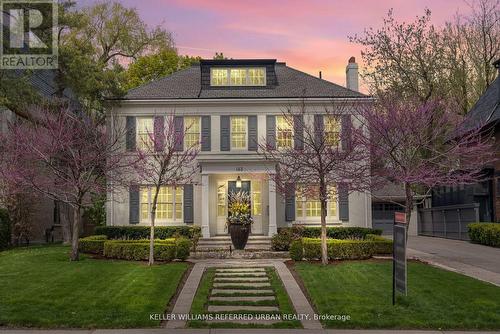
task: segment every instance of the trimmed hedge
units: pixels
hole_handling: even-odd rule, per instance
[[[11,224],[9,216],[7,210],[3,209],[0,209],[0,250],[7,249],[11,244]]]
[[[106,235],[109,239],[134,240],[149,239],[150,233],[150,226],[101,226],[95,228],[95,234],[102,235]],[[198,241],[201,236],[201,226],[157,226],[155,229],[155,239],[161,239],[178,238],[183,237],[191,240],[193,247],[196,247]]]
[[[303,259],[304,255],[304,249],[303,244],[301,239],[300,239],[292,241],[290,246],[290,250],[289,251],[291,259],[295,261],[300,261]]]
[[[104,256],[110,258],[141,261],[139,260],[148,260],[149,256],[149,240],[109,240],[104,243]],[[175,259],[185,260],[189,254],[189,250],[191,246],[191,242],[185,238],[181,238],[177,240],[173,239],[155,240],[154,247],[154,259],[160,261],[171,261]]]
[[[272,239],[272,249],[276,251],[288,251],[292,241],[302,238],[320,238],[321,234],[321,227],[306,227],[299,225],[291,227],[278,228],[278,233]],[[382,230],[378,229],[359,227],[327,227],[327,238],[332,239],[349,239],[362,240],[366,238],[366,236],[370,234],[375,235],[382,235]]]
[[[374,250],[374,254],[392,254],[393,250],[393,241],[391,240],[378,235],[371,234],[367,234],[365,238],[365,240],[374,242],[373,243]]]
[[[328,256],[328,260],[349,259],[366,259],[371,257],[376,254],[381,250],[386,250],[390,247],[392,252],[392,240],[351,240],[329,239],[327,240]],[[321,259],[321,240],[314,238],[303,238],[302,240],[304,256],[307,260],[317,260]]]
[[[103,254],[104,246],[105,241],[107,240],[107,236],[105,235],[93,235],[91,236],[79,239],[79,251],[83,253],[99,254]]]
[[[495,247],[500,247],[500,223],[473,223],[468,225],[468,231],[469,237],[472,242]]]

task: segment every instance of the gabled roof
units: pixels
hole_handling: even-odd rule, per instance
[[[497,77],[468,113],[466,123],[471,127],[481,125],[485,126],[491,124],[500,120],[500,76]]]
[[[274,67],[276,76],[276,84],[265,87],[204,87],[201,82],[201,66],[197,64],[168,76],[132,89],[125,95],[124,100],[169,99],[196,99],[273,98],[364,98],[369,97],[333,83],[310,75],[287,66],[285,63],[276,62]],[[242,66],[246,60],[228,60]],[[203,61],[203,64],[207,64],[211,61]]]

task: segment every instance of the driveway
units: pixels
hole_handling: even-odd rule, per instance
[[[441,238],[418,236],[410,236],[408,243],[408,258],[416,258],[446,269],[455,271],[500,286],[500,248],[497,248],[475,244],[465,241],[454,240]]]

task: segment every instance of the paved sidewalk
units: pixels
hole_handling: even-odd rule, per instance
[[[364,333],[383,334],[471,334],[479,334],[500,333],[500,331],[493,332],[479,331],[458,331],[406,330],[346,330],[324,329],[320,330],[306,329],[117,329],[95,330],[0,330],[1,334],[47,334],[51,333],[62,334],[140,334],[144,333],[147,334],[310,334],[360,334]]]
[[[177,300],[171,313],[174,314],[188,314],[203,273],[206,268],[213,267],[266,267],[274,267],[284,286],[295,309],[295,314],[300,314],[309,315],[309,319],[303,319],[301,322],[305,329],[321,329],[322,325],[318,320],[314,320],[313,316],[315,312],[287,267],[282,260],[272,259],[264,259],[244,260],[240,259],[234,260],[222,259],[224,260],[215,259],[197,260],[195,265],[192,270]],[[167,322],[166,328],[174,328],[179,329],[185,327],[187,321],[179,320]],[[267,329],[267,333],[272,329]]]
[[[475,244],[466,241],[454,240],[441,238],[418,236],[410,236],[408,244],[408,257],[418,259],[429,263],[435,266],[460,273],[484,281],[500,286],[500,248],[497,248]]]

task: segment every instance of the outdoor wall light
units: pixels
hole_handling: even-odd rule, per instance
[[[241,188],[242,186],[241,176],[240,178],[239,174],[236,181],[236,188]]]

